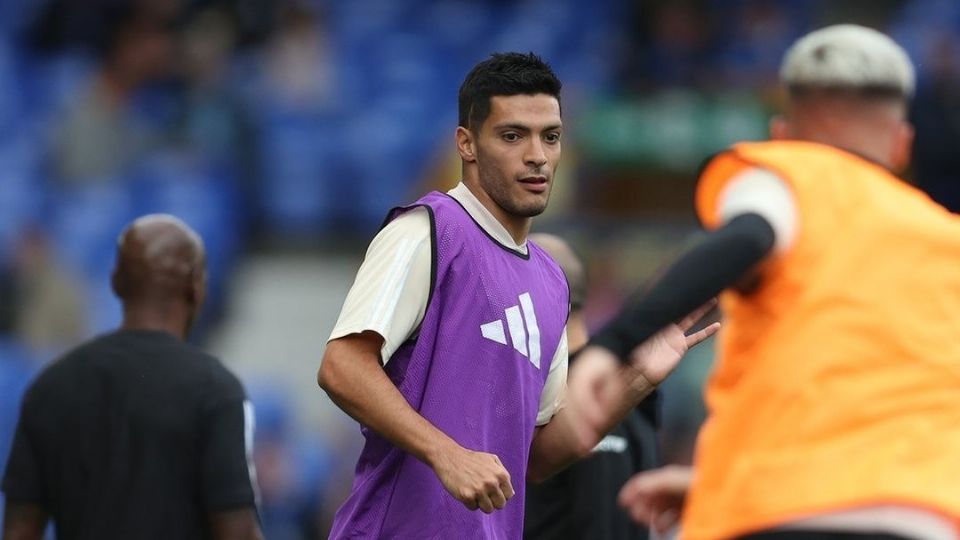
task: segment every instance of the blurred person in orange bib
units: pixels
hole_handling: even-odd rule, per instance
[[[693,539],[750,538],[810,539],[817,538],[958,538],[960,499],[960,219],[893,174],[907,165],[913,132],[905,117],[914,88],[914,67],[901,47],[879,32],[852,24],[820,29],[798,40],[785,55],[780,75],[789,97],[784,115],[771,121],[771,142],[740,143],[710,159],[702,170],[696,197],[697,214],[711,233],[675,263],[656,287],[680,292],[675,310],[724,290],[721,301],[725,319],[717,365],[705,391],[710,414],[700,433],[693,469],[672,467],[637,475],[621,491],[620,500],[634,518],[664,532],[679,521],[682,537]]]

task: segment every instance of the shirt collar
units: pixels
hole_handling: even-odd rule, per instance
[[[462,205],[475,222],[495,240],[502,245],[525,254],[527,253],[527,244],[525,240],[522,244],[517,244],[506,229],[476,197],[462,181],[457,186],[447,192],[452,197]]]

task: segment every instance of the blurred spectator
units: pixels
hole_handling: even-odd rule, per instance
[[[631,82],[645,88],[652,84],[657,87],[684,86],[695,84],[703,77],[703,71],[712,33],[710,19],[704,16],[707,7],[703,1],[693,0],[684,0],[676,2],[656,1],[640,1],[635,3],[634,17],[636,45],[632,48],[639,57],[634,58],[627,70]]]
[[[272,38],[267,44],[264,61],[266,92],[271,99],[287,107],[298,110],[319,111],[329,108],[332,104],[335,88],[330,45],[322,16],[315,10],[300,2],[290,1],[281,8],[278,25]]]
[[[15,319],[15,334],[33,350],[50,355],[61,352],[79,342],[86,334],[85,306],[81,291],[81,282],[59,263],[44,233],[35,227],[26,233],[18,246],[15,263],[15,280],[17,297]]]
[[[249,135],[252,128],[235,93],[231,89],[229,80],[231,55],[234,51],[236,29],[233,21],[227,13],[220,9],[210,8],[199,13],[186,25],[180,44],[183,86],[182,104],[175,129],[175,139],[196,153],[219,162],[238,160],[243,161],[250,151]]]
[[[528,482],[523,537],[529,540],[563,539],[568,538],[645,539],[649,536],[646,528],[633,523],[617,504],[615,495],[626,481],[639,471],[658,466],[657,437],[659,391],[655,391],[648,396],[600,441],[589,455],[539,484]],[[583,261],[562,238],[548,234],[534,233],[527,238],[542,248],[560,265],[568,281],[570,309],[565,329],[570,350],[577,351],[587,345],[589,334],[582,310],[586,294],[587,279]],[[575,351],[570,360],[571,373],[580,368]]]
[[[232,62],[237,36],[236,20],[227,11],[217,8],[208,8],[197,13],[187,24],[181,37],[179,51],[183,60],[179,74],[182,84],[173,129],[173,143],[188,154],[230,175],[236,183],[241,196],[236,202],[240,216],[247,216],[254,197],[254,185],[259,175],[258,154],[255,142],[255,125],[233,84]]]
[[[168,73],[173,57],[173,43],[172,20],[169,15],[137,6],[126,5],[113,9],[109,28],[99,47],[101,65],[91,78],[89,85],[68,107],[55,141],[55,166],[61,179],[72,184],[113,178],[146,152],[154,143],[155,134],[134,114],[133,100],[138,90]]]
[[[135,2],[131,0],[48,0],[35,3],[35,17],[26,32],[25,43],[32,51],[47,54],[54,54],[67,50],[100,48],[105,37],[111,33],[117,16]],[[178,3],[174,0],[165,2],[173,7]]]

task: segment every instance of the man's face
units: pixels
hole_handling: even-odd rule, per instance
[[[545,94],[498,96],[491,97],[491,112],[476,133],[476,156],[480,186],[505,213],[513,217],[532,217],[542,213],[547,205],[555,171],[561,156],[561,135],[562,127],[559,102],[555,97]]]

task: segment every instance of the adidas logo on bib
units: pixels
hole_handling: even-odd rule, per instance
[[[540,333],[532,300],[529,293],[525,293],[518,296],[519,304],[506,308],[505,313],[506,325],[513,348],[518,352],[529,359],[536,368],[540,369]],[[507,337],[502,318],[482,324],[480,328],[483,337],[507,346]]]

